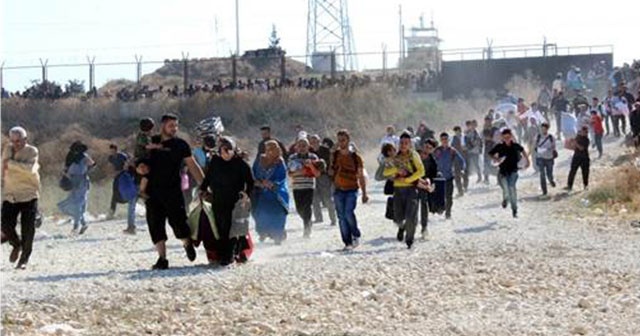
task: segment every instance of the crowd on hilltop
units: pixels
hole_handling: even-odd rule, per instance
[[[244,91],[259,92],[271,92],[283,89],[316,90],[331,88],[342,88],[346,90],[351,90],[377,84],[385,85],[396,90],[404,90],[414,92],[422,92],[435,91],[438,86],[438,78],[436,73],[432,71],[424,71],[420,73],[412,73],[384,75],[372,77],[366,74],[359,75],[355,74],[349,76],[343,75],[333,78],[326,75],[319,77],[300,77],[296,79],[287,78],[283,81],[279,79],[256,79],[250,78],[233,81],[214,80],[210,83],[207,82],[189,85],[186,89],[182,89],[177,85],[171,88],[160,87],[153,89],[146,85],[141,87],[125,87],[116,92],[115,97],[123,101],[134,101],[140,99],[161,97],[178,98],[191,97],[198,94],[219,94],[227,92],[240,92]],[[104,92],[105,98],[114,96],[111,92]]]
[[[58,205],[59,211],[71,218],[73,235],[85,233],[89,226],[85,218],[90,184],[89,173],[96,165],[109,164],[114,172],[110,219],[114,217],[117,204],[128,204],[126,234],[136,234],[135,210],[138,200],[144,200],[148,232],[159,257],[152,269],[167,269],[169,265],[166,254],[166,222],[183,245],[188,260],[195,261],[197,245],[202,244],[210,263],[223,266],[247,261],[254,249],[253,231],[261,242],[269,239],[279,246],[287,240],[287,218],[291,208],[302,218],[303,238],[310,239],[315,225],[324,221],[324,207],[331,224],[338,227],[345,253],[359,247],[362,236],[355,211],[358,201],[368,203],[368,176],[363,158],[348,130],[340,130],[334,135],[319,135],[297,125],[293,141],[283,142],[273,136],[269,124],[260,128],[261,137],[253,160],[237,146],[233,137],[224,135],[221,118],[204,119],[196,128],[197,142],[190,144],[178,136],[179,121],[177,115],[165,114],[158,127],[152,118],[140,119],[133,154],[112,143],[108,163],[94,162],[85,143],[73,142],[64,161],[64,172],[58,186],[69,194]],[[422,239],[429,239],[428,223],[430,214],[443,214],[446,220],[453,220],[454,192],[461,198],[473,187],[470,180],[477,175],[476,185],[490,186],[493,177],[502,190],[502,208],[510,207],[512,217],[518,218],[518,180],[520,172],[532,167],[540,180],[541,200],[549,199],[547,186],[554,188],[560,181],[553,168],[562,148],[573,152],[564,190],[572,193],[577,172],[581,171],[583,188],[588,189],[592,150],[602,159],[604,137],[630,137],[638,148],[640,141],[640,91],[636,97],[622,80],[609,90],[607,97],[587,99],[581,90],[575,90],[572,102],[563,94],[571,88],[560,74],[535,102],[527,103],[524,99],[506,95],[479,120],[471,119],[436,133],[425,121],[398,132],[393,125],[388,126],[379,144],[378,166],[372,178],[384,183],[383,193],[388,196],[385,217],[396,223],[396,239],[412,249],[419,226]],[[2,153],[2,241],[13,245],[9,259],[21,269],[27,266],[39,217],[40,178],[38,171],[38,149],[28,143],[27,131],[18,125],[9,131],[9,142]],[[552,133],[551,118],[555,118],[556,136]],[[249,218],[255,222],[255,231],[249,229]],[[20,216],[21,235],[15,230]]]
[[[170,88],[159,86],[154,88],[148,85],[122,87],[118,91],[103,90],[99,92],[95,87],[81,96],[84,98],[95,98],[99,97],[114,98],[123,101],[134,101],[142,99],[150,99],[163,97],[176,98],[191,97],[199,93],[208,94],[219,94],[227,92],[249,91],[254,92],[270,92],[285,89],[319,90],[338,87],[346,90],[367,87],[373,84],[382,84],[396,90],[405,90],[413,92],[426,92],[435,91],[438,87],[438,76],[435,72],[426,70],[418,73],[410,72],[402,74],[394,74],[375,76],[364,74],[342,75],[332,78],[326,75],[319,77],[300,77],[296,79],[287,78],[284,80],[267,78],[263,79],[256,79],[252,78],[240,79],[235,82],[215,79],[210,82],[192,83],[186,88],[181,89],[178,85]],[[11,93],[2,88],[2,98],[6,99],[14,97],[28,99],[61,99],[79,96],[70,94],[54,83],[47,82],[51,84],[38,84],[22,92],[18,91]]]

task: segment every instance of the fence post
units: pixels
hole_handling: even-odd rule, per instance
[[[47,59],[43,61],[41,57],[40,60],[39,58],[41,64],[42,70],[42,82],[48,81],[47,80],[47,69],[48,59]]]
[[[336,55],[335,50],[333,50],[330,55],[330,64],[331,70],[330,68],[331,74],[331,79],[335,79],[336,77]]]
[[[142,63],[142,58],[141,54],[139,57],[136,53],[135,57],[136,63],[136,78],[137,86],[140,86],[141,84]]]
[[[387,74],[387,49],[386,44],[383,44],[382,47],[382,72],[383,76],[386,76]]]
[[[186,92],[188,88],[189,84],[189,76],[188,61],[189,53],[184,54],[186,53],[182,52],[183,64],[183,91]]]
[[[280,81],[281,85],[285,82],[286,78],[286,58],[284,54],[281,55],[280,64]]]
[[[0,65],[0,88],[4,89],[3,82],[3,77],[4,67],[5,61],[3,61]]]
[[[87,60],[89,64],[89,84],[88,91],[90,92],[92,91],[94,86],[95,86],[95,56],[91,57],[87,56]]]
[[[237,57],[234,53],[232,56],[231,62],[232,60],[232,88],[235,89],[237,85]]]

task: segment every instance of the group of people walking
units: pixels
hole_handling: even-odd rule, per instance
[[[177,115],[168,114],[161,117],[159,129],[155,134],[155,122],[149,118],[141,120],[133,157],[111,144],[109,161],[115,172],[109,218],[113,218],[118,203],[127,203],[127,234],[136,234],[135,211],[139,199],[144,201],[149,234],[158,254],[154,269],[169,268],[166,251],[166,222],[171,227],[176,238],[182,241],[188,260],[196,259],[196,245],[203,242],[209,262],[224,265],[246,261],[252,253],[253,243],[248,227],[248,217],[253,216],[259,241],[270,239],[280,246],[287,238],[287,218],[293,202],[303,224],[302,237],[311,238],[314,224],[323,222],[325,207],[331,225],[338,225],[345,251],[358,248],[362,236],[355,213],[359,193],[364,204],[369,200],[364,162],[347,130],[338,131],[335,140],[306,133],[301,126],[296,128],[296,137],[289,147],[273,137],[269,125],[260,129],[262,138],[251,166],[247,161],[247,155],[239,150],[233,138],[213,133],[200,134],[200,146],[194,149],[177,135],[179,122]],[[570,104],[559,91],[552,99],[551,109],[563,109],[558,121],[559,135],[554,137],[547,119],[536,104],[527,107],[520,99],[512,112],[489,111],[480,130],[475,120],[465,121],[465,128],[455,126],[452,135],[445,131],[438,135],[422,121],[415,132],[411,126],[396,136],[395,127],[389,126],[382,142],[375,179],[385,182],[384,194],[389,195],[386,214],[397,226],[397,239],[412,249],[419,223],[421,236],[427,240],[429,213],[444,214],[446,220],[451,219],[455,190],[460,198],[468,191],[470,176],[477,175],[477,183],[490,184],[490,176],[495,175],[502,190],[502,208],[510,207],[514,219],[518,216],[517,189],[518,171],[533,165],[539,175],[542,197],[548,197],[548,186],[555,187],[554,163],[558,156],[559,140],[564,135],[564,147],[574,151],[565,189],[571,192],[578,169],[582,171],[584,189],[588,188],[591,144],[602,157],[602,142],[608,117],[595,97],[592,105]],[[40,217],[38,209],[40,183],[37,148],[28,144],[26,129],[14,126],[9,132],[9,142],[2,154],[2,242],[9,242],[13,248],[9,259],[25,269],[31,253],[35,228]],[[57,205],[60,212],[71,217],[74,234],[84,234],[88,227],[85,216],[90,185],[89,173],[97,164],[90,156],[86,145],[78,141],[72,144],[66,157],[60,185],[69,195]],[[640,137],[640,102],[635,100],[629,117],[632,137]],[[633,95],[617,92],[626,105]],[[622,127],[614,126],[614,135],[626,126],[618,119]],[[21,235],[16,230],[18,217],[21,225]]]

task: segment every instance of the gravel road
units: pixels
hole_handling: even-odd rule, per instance
[[[364,243],[354,252],[342,252],[338,229],[327,224],[316,224],[311,240],[302,239],[302,223],[294,213],[288,219],[289,239],[281,246],[260,242],[250,263],[225,269],[208,267],[202,248],[195,263],[188,262],[178,241],[170,238],[168,257],[172,268],[167,271],[150,271],[156,257],[141,217],[138,236],[125,236],[120,232],[125,226],[124,220],[94,223],[82,237],[69,237],[70,226],[48,222],[38,231],[31,263],[26,271],[16,271],[7,261],[9,246],[2,248],[2,335],[24,335],[57,334],[68,335],[347,335],[640,335],[640,232],[604,216],[595,216],[585,207],[583,217],[566,210],[581,206],[581,193],[566,195],[559,190],[566,178],[568,153],[562,152],[557,174],[560,187],[551,190],[552,200],[538,200],[538,177],[530,170],[522,173],[519,183],[520,219],[512,219],[509,210],[500,209],[501,193],[497,186],[472,185],[468,194],[454,201],[453,221],[435,215],[430,222],[431,240],[418,242],[411,251],[395,240],[395,225],[383,218],[385,201],[379,185],[374,186],[371,204],[358,206],[357,212]],[[594,170],[603,169],[604,161],[594,163]]]

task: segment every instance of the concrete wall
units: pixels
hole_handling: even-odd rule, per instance
[[[443,62],[442,77],[442,90],[444,99],[468,96],[474,89],[485,90],[499,90],[504,89],[504,85],[516,74],[524,74],[527,70],[531,70],[533,74],[542,80],[550,84],[557,72],[562,72],[565,79],[566,73],[572,65],[580,67],[584,77],[590,69],[601,61],[605,60],[607,70],[611,70],[613,62],[613,53],[607,54],[574,55],[564,56],[532,57],[503,59],[456,61],[449,61]]]

